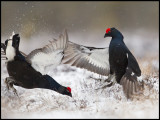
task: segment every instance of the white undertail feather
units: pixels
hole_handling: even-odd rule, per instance
[[[132,75],[133,77],[134,73],[133,71],[131,75]]]
[[[12,39],[15,34],[13,30],[11,37],[10,35],[10,39]]]
[[[143,81],[142,76],[138,76],[140,77],[137,77],[137,81],[140,82],[142,82]]]
[[[12,45],[12,40],[9,40],[8,43],[6,50],[6,56],[8,61],[10,61],[14,60],[15,55],[16,57],[16,52],[14,47]]]

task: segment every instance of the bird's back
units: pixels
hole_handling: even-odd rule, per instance
[[[125,68],[128,67],[134,71],[135,74],[136,72],[137,76],[140,76],[141,75],[141,71],[137,61],[136,59],[127,47],[123,41],[116,40],[112,40],[109,47],[110,64],[112,65],[119,66],[125,66]]]
[[[42,74],[38,72],[34,69],[31,66],[31,65],[24,60],[13,60],[15,61],[11,61],[7,63],[7,67],[9,75],[13,77],[20,86],[27,88],[31,88],[36,87],[37,81],[39,81],[43,78],[41,78]]]

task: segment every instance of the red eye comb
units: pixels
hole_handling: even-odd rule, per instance
[[[106,28],[106,33],[108,33],[111,29],[109,27],[107,30]]]
[[[70,94],[71,92],[71,88],[69,87],[66,88],[69,90]]]

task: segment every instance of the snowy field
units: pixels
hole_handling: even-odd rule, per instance
[[[61,65],[54,69],[48,72],[55,80],[64,86],[69,86],[72,90],[72,98],[67,96],[62,95],[50,90],[42,89],[23,89],[25,88],[15,86],[19,95],[20,99],[14,95],[12,91],[8,91],[4,83],[4,80],[8,75],[4,61],[1,61],[1,118],[159,118],[159,63],[157,47],[151,47],[156,50],[157,56],[152,59],[138,59],[140,66],[142,70],[142,75],[145,85],[144,95],[136,98],[132,100],[127,100],[123,92],[121,85],[117,84],[113,86],[103,89],[95,90],[104,83],[104,81],[107,77],[96,74],[83,69],[67,66],[69,65]],[[48,40],[50,40],[51,36],[47,36],[46,41],[42,41],[37,44],[37,41],[33,40],[29,42],[23,41],[21,39],[20,48],[23,52],[28,53],[34,49],[42,46],[48,44]],[[2,37],[2,41],[4,41],[6,37]],[[43,37],[39,37],[39,39],[43,39]],[[158,43],[152,43],[156,45]],[[131,45],[134,46],[134,44]]]

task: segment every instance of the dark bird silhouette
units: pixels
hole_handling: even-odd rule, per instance
[[[90,71],[97,73],[101,75],[109,76],[107,80],[105,81],[110,81],[111,83],[112,84],[105,85],[101,88],[104,88],[111,85],[116,82],[122,85],[126,96],[129,98],[133,95],[137,94],[142,93],[143,87],[143,83],[141,77],[141,71],[137,62],[135,58],[129,50],[125,44],[123,40],[123,36],[117,29],[113,28],[108,28],[105,33],[104,37],[112,37],[109,47],[110,48],[101,48],[89,47],[81,45],[76,44],[72,42],[68,42],[68,46],[64,53],[65,55],[63,61],[64,64],[69,64],[77,67],[84,68]]]
[[[7,68],[9,76],[5,80],[6,86],[7,84],[8,89],[10,88],[15,92],[13,93],[17,94],[16,89],[12,86],[15,85],[20,86],[29,89],[37,88],[41,88],[53,90],[61,94],[66,95],[72,97],[71,91],[71,87],[65,87],[56,82],[52,77],[42,72],[45,67],[50,64],[50,60],[46,61],[42,61],[47,59],[47,57],[50,56],[55,57],[51,59],[54,66],[58,65],[61,61],[63,57],[63,49],[65,49],[66,45],[67,36],[67,32],[65,32],[65,34],[60,36],[59,38],[60,40],[55,41],[51,41],[51,43],[43,48],[37,49],[33,51],[28,55],[24,55],[19,51],[19,47],[20,39],[19,34],[13,34],[11,38],[6,40],[5,44],[1,43],[1,49],[3,49],[7,60],[6,62],[7,64]],[[40,64],[47,62],[48,62],[48,64]],[[45,66],[41,68],[40,67],[40,66]],[[46,57],[45,58],[45,59],[42,58]]]

